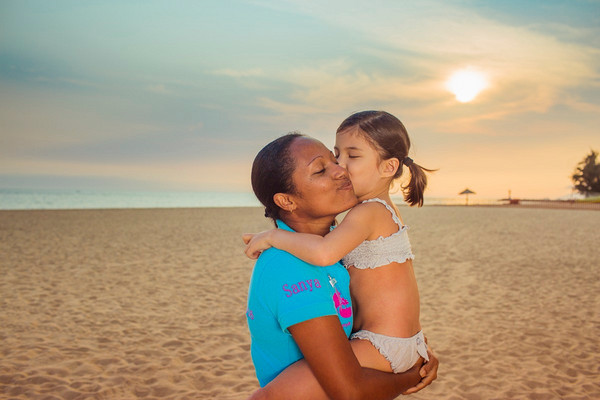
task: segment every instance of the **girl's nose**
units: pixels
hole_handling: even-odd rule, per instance
[[[345,169],[346,169],[346,158],[340,155],[340,156],[337,157],[338,164]]]

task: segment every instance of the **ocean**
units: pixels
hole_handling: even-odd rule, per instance
[[[261,206],[252,193],[236,192],[175,192],[127,191],[62,190],[7,189],[0,189],[0,209],[5,210],[61,209],[94,209],[117,208],[182,208],[205,207],[254,207]]]
[[[165,192],[135,191],[105,191],[83,190],[48,190],[26,189],[0,189],[0,210],[66,209],[94,209],[117,208],[184,208],[207,207],[257,207],[261,205],[252,193],[244,192]],[[432,197],[425,197],[425,205],[465,205],[465,198],[460,196],[450,198]],[[469,204],[498,204],[497,199],[485,199],[469,198]],[[398,196],[393,198],[398,205],[404,204],[402,198]]]

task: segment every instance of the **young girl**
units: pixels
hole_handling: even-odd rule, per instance
[[[398,210],[392,202],[389,193],[392,182],[401,176],[405,165],[410,172],[410,182],[402,187],[406,201],[411,205],[422,206],[426,182],[425,169],[416,164],[408,156],[410,141],[403,123],[389,113],[381,111],[364,111],[352,115],[342,122],[336,133],[335,155],[339,164],[348,170],[359,204],[352,208],[340,224],[324,237],[275,229],[253,235],[245,235],[246,253],[250,258],[257,258],[260,252],[270,247],[282,249],[311,264],[327,267],[341,259],[350,274],[350,287],[355,315],[351,345],[363,367],[398,373],[405,371],[415,364],[421,356],[428,361],[427,349],[419,320],[419,294],[412,263],[413,255],[405,226],[399,216]],[[288,212],[294,212],[296,205],[290,203]],[[315,171],[316,176],[325,171]]]

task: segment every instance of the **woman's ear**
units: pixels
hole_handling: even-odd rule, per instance
[[[399,159],[394,157],[386,160],[382,161],[380,165],[380,171],[383,177],[394,177],[400,166],[400,162]]]
[[[285,193],[277,193],[273,195],[273,200],[276,205],[283,210],[292,213],[296,208],[296,203],[295,203],[293,198],[294,197],[289,194]]]

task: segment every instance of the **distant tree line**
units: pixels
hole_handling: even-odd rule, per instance
[[[578,164],[575,171],[572,176],[572,180],[574,184],[574,189],[587,197],[595,195],[600,195],[600,163],[597,162],[598,152],[591,149],[591,152],[580,162]]]

